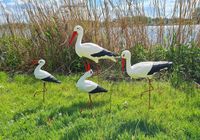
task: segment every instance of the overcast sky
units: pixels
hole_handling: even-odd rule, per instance
[[[0,0],[0,1],[3,5],[8,11],[12,11],[13,13],[17,12],[15,11],[17,6],[18,4],[18,7],[23,7],[23,4],[29,1],[27,0]],[[155,0],[136,0],[138,1],[136,2],[141,1],[144,5],[145,14],[146,16],[155,17],[154,13],[155,9],[154,5],[153,7],[153,1]],[[177,0],[166,0],[165,13],[165,17],[171,17],[172,15],[172,11],[174,7],[175,1]],[[114,6],[116,5],[120,5],[120,7],[126,7],[128,6],[124,3],[126,3],[125,1],[127,0],[110,0],[111,1],[113,2]],[[100,6],[103,2],[105,0],[96,0],[97,5]],[[37,0],[40,1],[48,3],[48,1],[54,1],[52,0]],[[134,9],[134,1],[137,1],[135,0],[130,0],[128,1],[132,1],[132,5],[133,5],[132,9]],[[79,2],[82,0],[72,0],[75,1],[79,1]],[[55,0],[58,1],[58,2],[63,0]],[[1,18],[0,16],[0,20],[2,20]],[[90,0],[92,1],[94,0]],[[110,1],[108,0],[106,0],[108,1]],[[159,0],[161,1],[163,0]],[[1,11],[0,13],[1,15]],[[161,16],[163,16],[162,14]]]

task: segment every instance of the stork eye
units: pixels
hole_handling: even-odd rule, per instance
[[[123,54],[123,57],[125,57],[125,54]]]

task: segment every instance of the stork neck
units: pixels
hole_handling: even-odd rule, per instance
[[[88,78],[86,74],[83,74],[85,75],[81,76],[80,80],[86,80],[86,78]]]
[[[127,71],[131,70],[131,57],[128,57],[126,60],[126,69]]]
[[[36,67],[35,71],[41,70],[41,69],[44,64],[40,64]]]
[[[91,76],[88,75],[88,73],[86,73],[82,76],[81,77],[79,80],[80,81],[84,81]]]
[[[76,42],[76,46],[81,44],[83,35],[83,32],[79,32],[81,33],[78,33],[77,41]]]
[[[77,83],[79,84],[84,82],[85,81],[87,77],[86,78],[84,74],[82,77],[81,75],[81,77],[78,81]]]

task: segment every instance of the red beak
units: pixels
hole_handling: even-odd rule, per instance
[[[33,60],[31,63],[34,65],[38,64],[38,60]]]
[[[126,59],[122,58],[121,62],[122,66],[122,74],[124,72],[125,64]]]
[[[79,34],[75,31],[74,31],[70,40],[69,41],[69,45],[71,45],[73,41],[76,36],[77,35]]]
[[[86,72],[90,70],[91,68],[89,63],[88,63],[84,65],[85,67]]]

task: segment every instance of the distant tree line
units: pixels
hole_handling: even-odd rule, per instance
[[[192,14],[192,16],[191,17],[183,18],[176,17],[170,18],[157,17],[155,18],[144,16],[140,16],[126,17],[122,17],[119,19],[114,19],[113,22],[116,23],[120,23],[126,21],[130,22],[134,24],[138,24],[153,25],[168,25],[185,24],[200,24],[200,7],[196,8]]]

